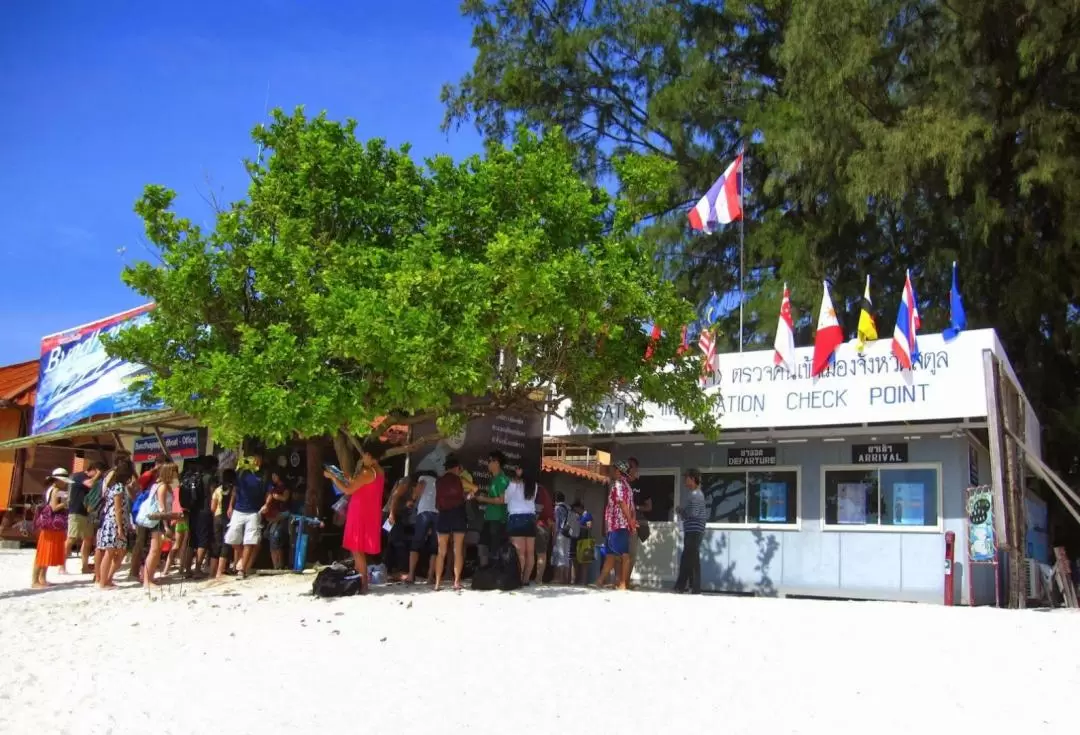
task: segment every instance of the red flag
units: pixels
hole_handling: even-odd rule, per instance
[[[832,363],[835,351],[843,342],[843,332],[835,312],[827,284],[825,282],[823,300],[821,306],[815,339],[813,361],[812,376],[816,377],[820,374]]]
[[[795,350],[793,330],[793,322],[791,310],[790,293],[785,282],[777,331],[774,343],[774,365],[784,365],[789,371],[794,372],[795,368]]]
[[[683,326],[681,332],[681,344],[677,352],[679,356],[684,354],[691,349],[688,340],[688,326]]]
[[[651,331],[650,340],[645,355],[645,360],[647,361],[651,360],[654,354],[656,346],[662,335],[662,331],[659,325],[654,323]]]

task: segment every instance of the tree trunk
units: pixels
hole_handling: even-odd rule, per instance
[[[349,439],[344,432],[338,431],[333,436],[333,443],[339,466],[346,476],[352,477],[355,469],[355,456]]]
[[[306,440],[306,487],[304,512],[306,516],[319,518],[325,486],[327,481],[323,475],[323,459],[325,443],[323,438]]]

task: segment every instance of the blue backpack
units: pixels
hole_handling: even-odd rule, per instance
[[[138,518],[139,510],[143,503],[146,501],[150,494],[150,487],[148,489],[141,491],[132,502],[131,510],[131,514],[133,521]]]

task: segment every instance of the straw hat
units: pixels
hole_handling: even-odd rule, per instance
[[[63,468],[55,468],[50,476],[50,479],[55,480],[69,484],[73,482],[69,476],[68,470]]]

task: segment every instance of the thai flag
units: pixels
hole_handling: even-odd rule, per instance
[[[735,160],[712,186],[705,195],[688,214],[691,227],[695,230],[707,233],[713,232],[716,224],[727,224],[742,218],[741,185],[743,154],[740,153]]]
[[[918,361],[920,356],[917,340],[917,332],[919,325],[919,320],[910,273],[908,270],[901,300],[892,343],[892,351],[901,365],[901,369],[911,370],[914,363]]]

